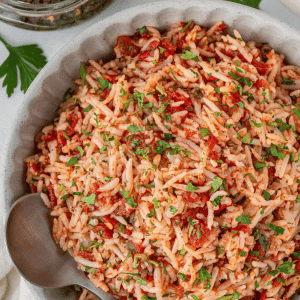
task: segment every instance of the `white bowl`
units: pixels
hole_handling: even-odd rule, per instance
[[[57,108],[66,90],[73,85],[73,80],[79,77],[79,68],[80,62],[85,62],[88,58],[97,59],[111,54],[118,35],[132,34],[139,28],[145,25],[152,25],[158,28],[162,29],[179,20],[187,22],[191,19],[204,26],[210,26],[222,18],[230,29],[236,28],[242,35],[245,40],[254,40],[260,42],[268,42],[278,51],[284,53],[291,64],[300,64],[300,32],[263,12],[241,5],[225,1],[204,0],[200,1],[192,0],[164,0],[143,5],[125,10],[97,23],[82,33],[62,48],[40,73],[30,87],[21,105],[5,146],[4,159],[0,179],[0,199],[2,209],[6,215],[9,208],[16,199],[25,193],[26,189],[25,176],[25,167],[22,160],[32,154],[34,147],[34,135],[44,126],[53,120]],[[41,300],[70,300],[76,298],[70,289],[50,290],[43,289],[30,285],[34,298]]]

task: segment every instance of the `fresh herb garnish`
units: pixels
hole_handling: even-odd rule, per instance
[[[21,82],[21,89],[25,94],[28,89],[30,85],[38,74],[40,70],[44,67],[47,62],[46,57],[42,55],[43,51],[35,44],[13,47],[6,42],[1,36],[0,39],[5,46],[9,52],[9,56],[0,67],[0,78],[5,77],[3,83],[3,87],[7,86],[6,87],[6,92],[9,98],[13,93],[18,84],[18,73],[17,69],[19,69],[20,78]]]

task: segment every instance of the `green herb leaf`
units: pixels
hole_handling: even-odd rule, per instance
[[[199,131],[201,135],[201,137],[204,137],[210,134],[210,131],[207,129],[203,127],[203,129],[202,127]]]
[[[255,167],[257,171],[262,172],[262,170],[265,166],[266,167],[268,166],[265,164],[263,164],[259,162],[255,161],[254,164]]]
[[[283,234],[285,230],[285,229],[279,226],[277,226],[271,223],[268,223],[267,226],[273,230],[275,231],[275,236],[278,236],[279,234]]]
[[[104,180],[107,181],[111,181],[113,177],[104,177]]]
[[[294,80],[286,78],[283,78],[282,84],[287,85],[295,85],[295,84]]]
[[[223,181],[220,177],[216,176],[215,176],[211,184],[213,192],[216,192],[220,187],[223,183]]]
[[[85,83],[86,73],[83,63],[80,64],[80,69],[79,69],[82,80],[82,87],[84,87]]]
[[[79,146],[75,149],[78,150],[80,153],[82,157],[84,155],[84,151],[81,146]]]
[[[5,77],[3,83],[3,87],[7,86],[6,87],[6,92],[9,98],[13,94],[14,90],[17,86],[18,82],[18,73],[17,69],[19,69],[20,78],[21,82],[21,91],[26,92],[32,82],[38,74],[39,70],[43,68],[47,62],[46,57],[42,55],[43,51],[35,44],[16,47],[13,47],[6,42],[1,36],[0,38],[0,42],[1,40],[9,52],[9,56],[0,67],[0,78]]]
[[[73,165],[78,164],[78,159],[75,157],[73,157],[67,162],[66,167]]]
[[[186,280],[186,275],[182,273],[178,273],[178,277],[183,280]]]
[[[88,112],[94,107],[92,105],[88,105],[84,110],[83,108],[83,112]]]
[[[169,209],[173,216],[177,211],[178,211],[175,207],[171,206],[169,206]]]
[[[145,129],[142,128],[136,125],[130,125],[127,127],[127,131],[128,130],[133,133],[134,133],[145,130]]]
[[[120,192],[125,199],[128,205],[129,205],[134,208],[136,208],[137,207],[137,203],[134,201],[134,197],[133,196],[129,197],[130,193],[130,191],[122,191]]]
[[[287,262],[283,262],[278,268],[279,271],[285,274],[294,274],[295,272],[295,271],[292,266],[295,262],[296,261],[289,262],[285,261]]]
[[[223,296],[216,299],[217,300],[223,300],[236,299],[240,299],[240,295],[239,293],[235,291],[234,294],[230,295]],[[226,0],[229,1],[231,0]]]
[[[81,200],[82,201],[86,203],[86,205],[94,205],[96,197],[96,194],[92,194],[94,193],[91,194],[87,196],[82,197]]]
[[[181,34],[182,33],[189,27],[192,22],[192,20],[189,20],[189,21],[185,27],[181,30]]]
[[[139,284],[146,285],[147,283],[147,281],[143,279],[138,277],[139,278],[135,278],[136,282],[141,283]]]
[[[252,120],[250,121],[254,124],[251,124],[252,128],[254,126],[259,128],[262,127],[265,123],[264,122],[260,123],[256,123],[256,122]]]
[[[189,60],[191,59],[197,62],[198,60],[199,62],[199,59],[197,55],[187,50],[180,56],[180,57],[185,60]]]
[[[263,196],[266,201],[268,201],[270,198],[270,193],[264,190],[263,191]]]
[[[189,182],[186,187],[186,190],[192,193],[197,190],[199,190],[199,187],[194,186],[191,182]]]
[[[246,215],[241,215],[237,217],[234,219],[238,222],[239,222],[244,225],[247,224],[251,224],[251,218],[253,218],[249,215],[244,216]]]

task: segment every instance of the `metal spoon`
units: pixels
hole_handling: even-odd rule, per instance
[[[20,198],[12,207],[7,219],[5,231],[7,248],[14,263],[18,271],[30,282],[38,286],[46,288],[57,288],[74,285],[75,284],[88,290],[103,300],[116,300],[115,297],[94,286],[92,282],[86,277],[85,273],[77,269],[77,264],[73,258],[67,251],[63,251],[55,242],[52,236],[52,220],[49,209],[45,206],[39,194],[30,194]]]

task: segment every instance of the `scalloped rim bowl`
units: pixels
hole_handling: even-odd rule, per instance
[[[25,193],[26,187],[23,159],[32,154],[34,149],[34,135],[44,126],[52,121],[59,104],[66,90],[74,85],[73,80],[79,77],[79,68],[80,62],[84,62],[88,59],[99,59],[111,54],[117,36],[124,34],[132,34],[139,28],[145,25],[152,25],[158,28],[162,29],[179,20],[186,22],[192,19],[198,24],[209,27],[222,18],[229,27],[230,31],[234,28],[240,32],[245,40],[254,40],[260,42],[268,42],[278,51],[284,54],[292,65],[300,61],[300,32],[279,20],[274,18],[263,12],[241,5],[225,1],[204,0],[200,1],[165,0],[142,5],[125,10],[98,22],[79,35],[62,48],[40,73],[30,87],[24,99],[21,103],[4,148],[3,165],[0,176],[1,209],[7,214],[9,208],[16,199]],[[45,300],[76,299],[75,295],[68,289],[56,290],[48,290],[29,285],[35,299]]]

